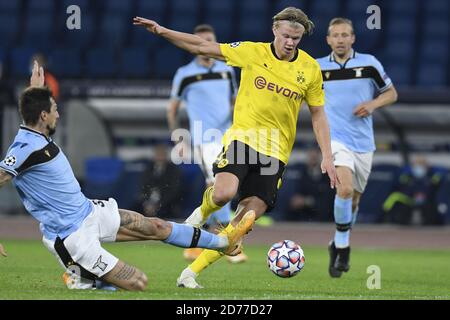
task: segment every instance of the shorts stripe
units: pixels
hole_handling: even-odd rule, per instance
[[[80,265],[73,260],[64,244],[64,240],[62,240],[58,237],[57,237],[54,243],[54,248],[61,260],[68,269],[72,266],[77,266],[80,270],[80,276],[87,279],[91,280],[95,280],[99,277],[85,269]]]

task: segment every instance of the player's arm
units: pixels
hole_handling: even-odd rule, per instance
[[[231,99],[230,104],[231,102],[231,111],[233,112],[236,101],[238,90],[238,85],[237,83],[236,74],[233,68],[231,68],[231,91],[232,89]]]
[[[136,16],[133,20],[134,25],[145,27],[148,31],[164,38],[178,47],[187,51],[195,55],[202,55],[222,60],[225,59],[221,52],[219,43],[205,40],[198,36],[192,34],[175,31],[161,26],[155,21]]]
[[[12,176],[4,170],[0,169],[0,188],[11,180],[12,180]]]
[[[168,106],[167,113],[167,119],[170,132],[171,132],[178,128],[179,127],[177,114],[180,106],[181,105],[181,101],[177,99],[171,99]]]
[[[183,137],[176,134],[172,135],[175,130],[179,128],[179,123],[177,115],[179,108],[181,104],[181,100],[180,100],[174,98],[170,100],[167,111],[167,119],[170,132],[173,140],[178,151],[177,152],[180,158],[184,155],[188,147],[187,143]]]
[[[5,250],[4,249],[4,248],[0,242],[0,254],[5,257],[7,256],[7,254]]]
[[[339,183],[336,173],[332,155],[330,133],[328,123],[325,112],[323,106],[309,106],[309,108],[311,115],[313,129],[322,154],[322,161],[321,165],[322,173],[327,173],[330,179],[330,183],[331,189],[335,187],[336,183]]]
[[[389,87],[374,99],[360,104],[354,109],[354,115],[358,117],[364,117],[368,116],[373,113],[377,109],[389,105],[397,101],[398,95],[394,85],[392,85]]]
[[[230,100],[231,100],[230,103],[231,113],[235,112],[234,111],[234,109],[236,101],[236,96],[232,96]]]
[[[12,179],[12,176],[3,170],[0,169],[0,188]],[[7,256],[6,252],[3,247],[1,243],[0,245],[0,253],[1,255],[6,257]]]

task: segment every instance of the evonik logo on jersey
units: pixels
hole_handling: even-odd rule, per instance
[[[284,87],[272,82],[268,82],[265,78],[261,76],[257,76],[254,81],[254,84],[256,88],[261,90],[266,89],[270,91],[276,92],[277,94],[281,94],[286,97],[291,99],[298,100],[302,98],[302,94],[292,90],[286,87]]]

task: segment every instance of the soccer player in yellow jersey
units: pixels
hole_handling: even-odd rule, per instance
[[[300,9],[288,7],[273,17],[273,27],[274,41],[270,43],[238,42],[227,44],[206,41],[195,35],[179,32],[160,26],[157,22],[139,17],[134,17],[134,24],[143,26],[149,31],[166,39],[175,45],[195,55],[203,55],[218,59],[225,60],[228,64],[242,69],[241,82],[236,100],[232,127],[225,134],[222,141],[224,148],[214,165],[215,183],[204,192],[202,203],[185,222],[197,226],[203,225],[209,215],[227,203],[239,192],[239,202],[235,217],[222,232],[229,233],[246,213],[253,210],[258,218],[274,207],[283,172],[288,160],[295,140],[297,118],[302,102],[307,101],[311,114],[313,128],[322,153],[321,171],[328,174],[332,189],[336,183],[336,175],[331,152],[329,130],[324,108],[324,96],[322,78],[319,64],[305,52],[297,48],[302,36],[311,32],[314,25]],[[215,250],[204,250],[202,254],[182,272],[177,281],[178,287],[201,288],[195,279],[199,273],[223,255]]]

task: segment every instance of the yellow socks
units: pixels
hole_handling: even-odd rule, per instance
[[[200,255],[193,263],[189,265],[189,268],[197,274],[204,270],[205,269],[211,264],[220,259],[224,254],[215,250],[206,249],[205,248]],[[222,231],[218,234],[225,234],[232,231],[234,228],[231,224],[227,224],[229,225]]]
[[[202,203],[200,208],[202,215],[204,219],[208,218],[212,213],[220,209],[222,207],[215,204],[212,198],[213,192],[213,186],[209,186],[205,191],[203,195],[203,198]]]

